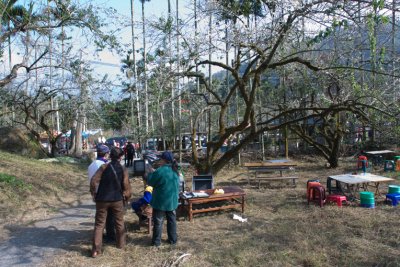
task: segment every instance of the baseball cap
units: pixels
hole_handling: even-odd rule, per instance
[[[100,153],[101,153],[105,154],[110,152],[110,148],[109,150],[108,146],[104,145],[99,145],[97,148],[97,152]]]
[[[173,156],[172,152],[168,151],[164,151],[159,157],[159,159],[163,159],[167,162],[172,162],[174,160],[174,156]]]

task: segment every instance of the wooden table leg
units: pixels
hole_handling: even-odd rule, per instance
[[[347,189],[349,193],[349,197],[353,199],[356,199],[355,192],[356,194],[356,190],[353,189],[353,186],[356,186],[351,184],[345,184],[347,185]]]
[[[148,221],[148,233],[151,237],[152,233],[152,217],[149,216],[147,219]]]
[[[260,189],[261,184],[261,180],[259,180],[258,179],[257,172],[256,170],[255,175],[255,180],[257,183],[257,179],[258,181],[258,189]]]
[[[379,182],[375,183],[376,190],[375,191],[376,196],[380,196],[379,186]]]
[[[189,200],[189,204],[188,207],[189,205],[188,209],[189,217],[189,221],[191,221],[193,216],[192,205],[192,204]]]

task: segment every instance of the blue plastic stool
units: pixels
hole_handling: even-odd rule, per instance
[[[400,200],[400,193],[393,193],[389,194],[386,194],[386,202],[389,198],[392,202],[392,206],[397,206],[397,205]]]
[[[395,171],[395,162],[392,160],[385,160],[384,167],[384,171]]]

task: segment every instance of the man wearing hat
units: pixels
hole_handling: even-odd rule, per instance
[[[90,184],[92,179],[97,170],[104,164],[108,162],[109,155],[110,151],[109,147],[103,144],[99,144],[97,148],[97,158],[89,165],[88,170],[88,174],[89,186]],[[108,212],[107,218],[106,221],[106,234],[105,241],[108,242],[113,242],[115,239],[115,226],[114,219],[112,213],[113,212]]]
[[[172,152],[166,151],[159,156],[159,163],[160,167],[155,171],[151,173],[146,173],[148,185],[153,187],[153,193],[150,203],[153,208],[153,228],[152,245],[157,247],[161,245],[162,226],[163,224],[164,216],[166,216],[167,222],[167,226],[168,242],[171,244],[176,244],[177,240],[176,219],[176,210],[178,206],[179,190],[180,181],[179,179],[177,162],[175,161]],[[153,171],[147,169],[146,172]]]

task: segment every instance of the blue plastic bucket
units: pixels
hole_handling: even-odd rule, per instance
[[[374,208],[375,206],[375,201],[374,194],[375,193],[366,191],[364,192],[360,192],[360,206],[363,207],[370,208]]]
[[[375,208],[375,204],[360,204],[361,207],[368,208]]]

